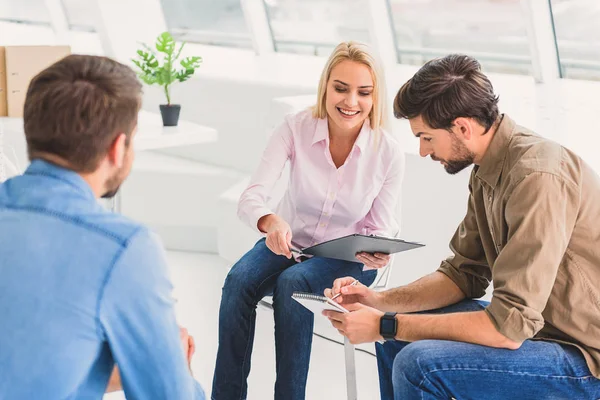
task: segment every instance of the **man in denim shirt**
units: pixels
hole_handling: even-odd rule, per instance
[[[104,57],[74,55],[65,58],[41,72],[30,83],[24,108],[24,125],[31,164],[24,174],[9,180],[0,186],[0,355],[0,399],[102,399],[114,366],[118,364],[123,389],[128,399],[204,399],[204,393],[190,373],[185,353],[191,354],[186,336],[182,351],[165,257],[157,238],[142,226],[119,215],[105,211],[96,199],[113,196],[130,171],[134,156],[133,142],[141,100],[141,85],[130,68]]]

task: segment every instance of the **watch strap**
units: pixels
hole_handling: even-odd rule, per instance
[[[393,312],[387,312],[380,318],[380,333],[383,338],[387,341],[391,340],[395,340],[397,332],[397,321],[396,317],[397,313]]]

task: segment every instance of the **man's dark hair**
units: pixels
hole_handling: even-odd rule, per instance
[[[30,159],[43,158],[44,154],[55,155],[66,161],[74,171],[87,173],[95,171],[112,144],[120,133],[126,133],[128,145],[131,134],[137,123],[137,117],[141,104],[142,86],[133,70],[127,66],[105,57],[82,55],[71,55],[62,59],[41,72],[30,82],[24,106],[24,128]]]
[[[475,59],[465,55],[453,54],[445,57],[429,61],[410,79],[401,87],[394,101],[394,114],[396,118],[410,119],[421,116],[425,123],[435,129],[450,129],[455,119],[459,117],[468,117],[477,120],[488,131],[494,123],[498,117],[498,97],[494,93],[492,85],[488,78],[481,72],[481,64]]]

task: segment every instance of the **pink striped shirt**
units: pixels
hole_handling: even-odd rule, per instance
[[[396,213],[399,208],[399,201],[404,170],[404,155],[397,141],[388,133],[382,130],[378,138],[366,120],[344,164],[339,168],[335,167],[329,149],[329,135],[327,119],[315,119],[309,109],[293,115],[288,115],[282,125],[275,129],[263,154],[259,167],[252,177],[249,185],[241,195],[238,206],[238,216],[252,228],[258,230],[257,224],[260,217],[273,213],[283,218],[292,227],[292,245],[302,248],[346,235],[355,233],[396,236],[399,230]],[[287,161],[291,162],[288,188],[274,211],[266,205],[273,187],[281,175]]]

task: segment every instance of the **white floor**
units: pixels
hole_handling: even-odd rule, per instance
[[[210,392],[217,348],[218,311],[222,285],[229,267],[226,261],[216,255],[195,253],[169,252],[168,256],[172,272],[172,277],[175,287],[175,295],[178,300],[177,311],[180,324],[186,327],[195,338],[197,349],[192,365],[195,376],[209,395]],[[346,395],[343,347],[320,338],[314,337],[312,353],[306,396],[307,400],[344,399]],[[275,379],[275,363],[272,312],[259,307],[251,371],[249,381],[248,400],[267,400],[273,398],[273,387]],[[373,356],[360,352],[356,352],[358,384],[358,398],[362,400],[379,399],[379,391],[376,361]],[[106,400],[120,400],[125,398],[121,392],[104,396]]]

